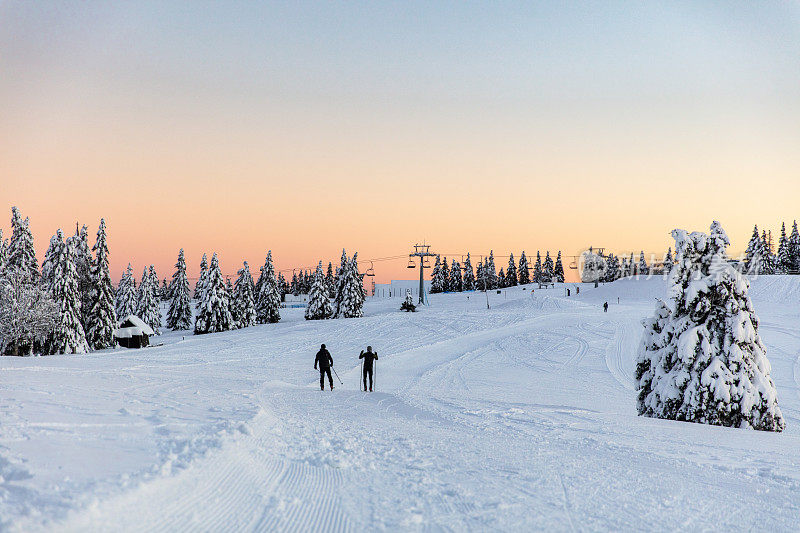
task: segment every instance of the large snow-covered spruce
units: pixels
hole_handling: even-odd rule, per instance
[[[508,266],[505,273],[505,286],[508,287],[515,286],[518,284],[518,280],[517,269],[513,253],[510,253],[509,259]]]
[[[554,281],[560,283],[564,283],[565,279],[565,274],[562,262],[561,255],[562,255],[560,249],[557,255],[557,259],[554,268]]]
[[[78,274],[75,264],[76,253],[74,242],[68,240],[64,245],[59,247],[59,253],[56,259],[52,295],[58,310],[58,318],[49,342],[49,354],[80,354],[89,352],[89,347],[81,321],[81,301],[78,286]]]
[[[216,253],[214,253],[208,269],[206,282],[202,292],[203,298],[199,305],[199,311],[195,321],[195,334],[200,334],[227,331],[235,328],[235,324],[230,311],[229,298]]]
[[[203,297],[204,283],[205,285],[208,269],[207,254],[204,253],[202,257],[200,265],[200,269],[197,281],[195,287],[193,295],[198,301],[202,301]]]
[[[183,248],[181,248],[175,265],[175,269],[169,288],[170,307],[167,314],[166,321],[167,327],[173,330],[186,330],[192,328],[192,317],[190,288],[186,270],[185,256]]]
[[[91,308],[88,314],[88,323],[87,340],[90,346],[95,349],[102,349],[114,346],[115,342],[114,333],[117,323],[114,301],[114,290],[109,271],[109,252],[107,244],[106,227],[105,219],[101,219],[94,248],[95,259],[91,264],[91,273],[92,287],[90,299]]]
[[[463,265],[463,291],[470,291],[475,290],[476,286],[476,281],[475,274],[471,262],[470,254],[468,252]],[[524,257],[524,251],[523,254]]]
[[[335,318],[355,318],[363,316],[363,306],[365,295],[362,282],[357,267],[357,254],[354,254],[352,261],[348,259],[344,250],[343,251],[341,266],[338,272],[338,280],[335,303]]]
[[[150,268],[145,268],[143,271],[141,282],[138,288],[135,314],[152,329],[156,334],[160,334],[161,318],[159,300],[157,296],[158,282],[153,266],[151,264]]]
[[[530,276],[529,267],[526,254],[523,249],[519,262],[518,275],[519,284],[524,285],[530,283]]]
[[[328,294],[328,289],[325,277],[322,270],[322,262],[320,261],[316,270],[313,283],[309,293],[309,302],[305,312],[305,320],[321,320],[331,318],[333,311]]]
[[[11,223],[12,233],[8,247],[6,260],[8,268],[14,269],[17,274],[26,277],[29,281],[33,281],[37,280],[39,274],[32,233],[29,224],[29,220],[27,217],[23,220],[17,207],[15,205],[12,209],[12,218]]]
[[[271,252],[271,249],[267,254],[264,265],[260,270],[260,275],[255,287],[255,295],[256,321],[259,323],[276,323],[280,321],[280,315],[281,293],[278,287],[278,282],[276,278]]]
[[[672,234],[676,242],[677,263],[670,275],[670,287],[666,300],[658,302],[655,314],[644,322],[645,329],[637,361],[636,376],[638,387],[638,413],[645,416],[715,425],[781,432],[785,425],[770,372],[771,368],[758,332],[759,323],[748,294],[749,282],[727,262],[725,252],[730,240],[716,220],[711,226],[710,234],[674,230]]]
[[[115,304],[117,317],[126,317],[136,312],[136,296],[134,286],[133,270],[131,264],[129,263],[121,278],[117,288]]]
[[[248,262],[244,260],[243,267],[237,272],[238,276],[234,286],[231,310],[237,328],[242,328],[249,327],[256,324],[255,293],[254,283],[250,271]]]

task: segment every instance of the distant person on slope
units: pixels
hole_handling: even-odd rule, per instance
[[[604,312],[608,313],[608,309],[609,305],[608,302],[605,302],[603,305]]]
[[[363,370],[362,375],[363,379],[364,391],[367,391],[367,376],[369,376],[369,391],[373,392],[373,361],[377,360],[378,358],[377,352],[373,352],[371,346],[367,346],[366,352],[362,351],[359,356],[359,359],[363,359]]]
[[[324,379],[326,372],[328,378],[331,391],[334,388],[331,371],[331,367],[333,366],[333,360],[331,354],[326,348],[325,344],[322,344],[320,350],[317,352],[314,365],[315,369],[319,368],[320,374],[320,384],[321,390],[324,390]]]

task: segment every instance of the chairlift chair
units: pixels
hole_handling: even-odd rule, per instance
[[[375,277],[374,266],[373,268],[373,263],[374,262],[370,261],[371,265],[370,266],[365,272],[365,276],[370,277]]]
[[[407,267],[407,268],[412,269],[416,268],[416,266],[414,263],[413,259],[409,257],[409,261]]]

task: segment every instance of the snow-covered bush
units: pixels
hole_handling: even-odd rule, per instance
[[[414,305],[412,297],[410,293],[407,293],[404,301],[401,305],[401,310],[408,312],[416,312],[416,306]]]
[[[0,277],[0,353],[14,355],[31,355],[34,345],[41,346],[55,327],[59,315],[57,306],[46,290],[39,285],[29,281],[25,275],[17,275],[14,269],[7,269]]]
[[[749,282],[726,261],[725,251],[730,241],[718,222],[713,222],[710,234],[677,230],[671,232],[676,242],[677,262],[670,275],[670,288],[665,301],[659,301],[654,315],[644,322],[645,330],[639,352],[635,377],[638,384],[638,413],[645,416],[733,427],[753,428],[758,430],[781,431],[785,426],[770,373],[770,365],[758,332],[759,323],[748,294]]]

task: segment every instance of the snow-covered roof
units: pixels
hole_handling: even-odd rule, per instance
[[[149,326],[138,317],[134,315],[129,315],[119,322],[120,326],[128,321],[134,326],[130,327],[119,327],[115,332],[115,336],[119,338],[129,338],[133,336],[139,336],[143,334],[148,335],[154,335],[155,333],[151,327]]]

